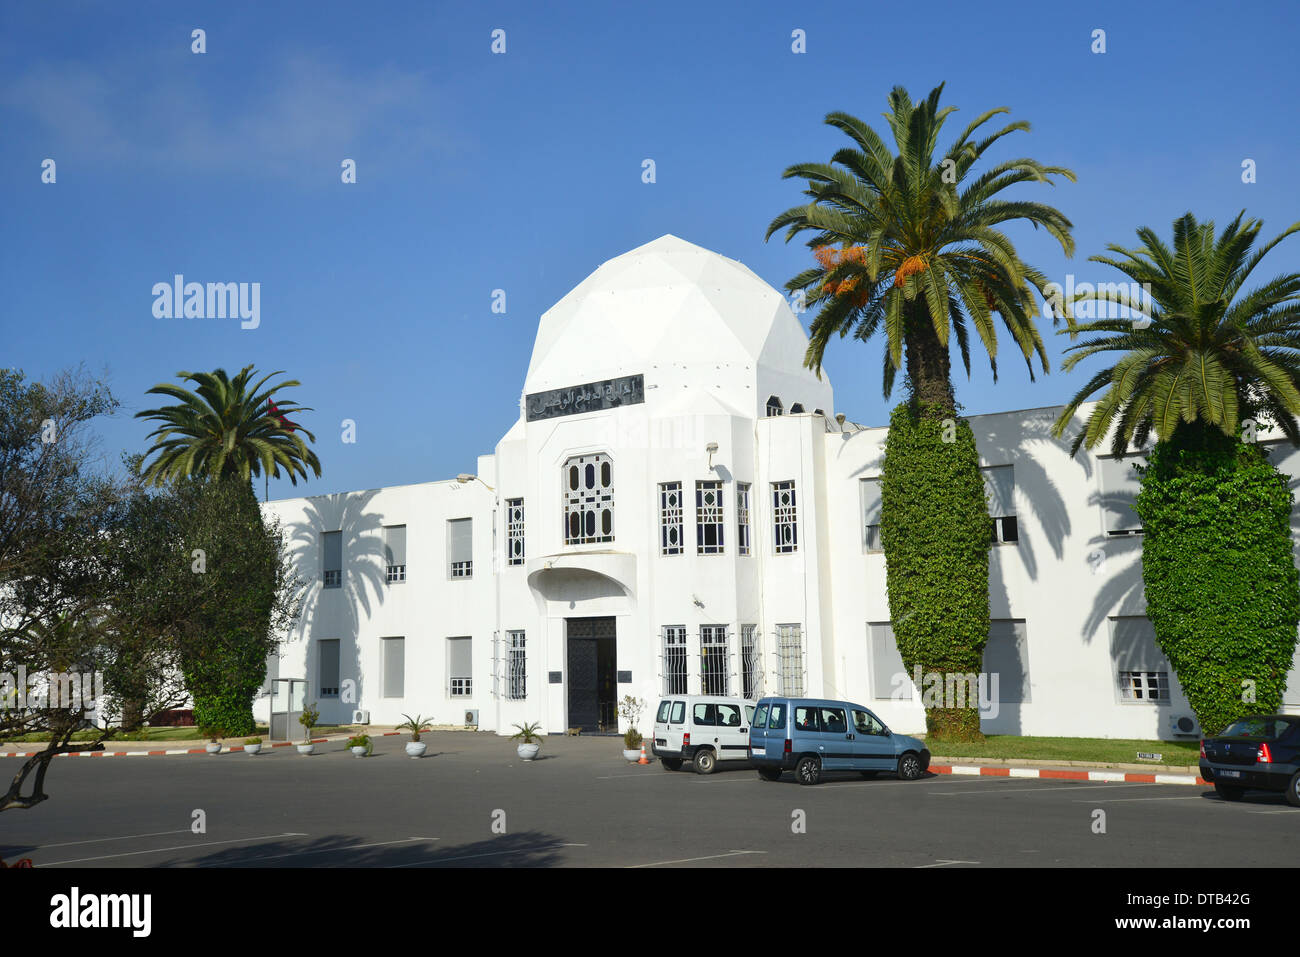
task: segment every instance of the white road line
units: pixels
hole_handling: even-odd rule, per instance
[[[218,841],[145,850],[78,859],[52,862],[41,862],[40,866],[44,867],[130,856],[158,853],[202,847],[244,842],[268,840],[292,836],[306,836],[291,832],[255,837]]]
[[[764,854],[767,852],[759,851],[746,851],[731,851],[727,853],[694,858],[654,862],[635,865],[627,865],[628,869],[634,869],[665,865],[685,863],[707,860],[754,854]]]
[[[426,838],[413,837],[405,839],[356,845],[343,845],[327,848],[305,851],[298,851],[282,854],[265,856],[245,859],[239,864],[291,857],[363,849],[372,847],[383,846],[421,841],[437,841],[441,838]]]
[[[1103,803],[1121,803],[1151,801],[1188,801],[1190,800],[1201,801],[1207,800],[1201,795],[1192,795],[1190,796],[1137,798],[1118,799],[1106,798],[1098,799]],[[1097,803],[1095,802],[1083,801],[1075,800],[1074,803]]]
[[[920,869],[940,867],[955,864],[966,864],[977,865],[982,862],[953,860],[941,860],[935,863],[927,865],[919,865],[914,869]]]
[[[142,834],[84,840],[51,844],[38,845],[33,849],[43,849],[84,844],[105,842],[179,833],[190,833],[189,828],[163,832],[153,832]]]
[[[516,848],[511,850],[470,855],[454,858],[448,858],[435,861],[425,861],[415,862],[399,865],[393,865],[394,869],[421,866],[431,866],[460,861],[495,856],[521,854],[535,851],[548,850],[565,847],[584,847],[589,845],[583,843],[560,843],[530,848]]]

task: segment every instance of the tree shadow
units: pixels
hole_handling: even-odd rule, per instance
[[[368,838],[338,834],[314,838],[288,837],[249,846],[224,848],[199,856],[176,856],[150,866],[157,867],[195,866],[200,867],[314,868],[319,867],[555,867],[563,863],[559,852],[562,840],[554,835],[539,831],[526,831],[464,844],[419,839],[403,840],[381,846],[358,846],[380,843]]]
[[[341,698],[327,698],[324,702],[334,713],[322,708],[322,722],[350,723],[352,707],[363,698],[364,675],[359,638],[361,618],[385,600],[387,587],[382,514],[369,508],[378,489],[308,497],[301,520],[284,523],[289,535],[289,553],[306,585],[303,595],[303,611],[291,636],[306,642],[305,676],[308,680],[308,702],[319,700],[319,639],[339,639],[339,672],[341,690],[349,680],[355,683],[355,698],[350,703]],[[323,532],[341,531],[342,548],[342,580],[340,588],[324,588]]]

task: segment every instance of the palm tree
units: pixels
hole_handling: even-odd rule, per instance
[[[1075,180],[1072,171],[1023,158],[997,163],[978,175],[973,168],[1001,138],[1030,126],[1021,120],[976,139],[977,131],[1006,108],[993,109],[976,117],[942,155],[937,153],[940,132],[953,107],[939,108],[942,84],[916,105],[902,87],[893,88],[885,117],[895,145],[891,147],[864,121],[845,113],[831,113],[824,120],[854,141],[826,162],[792,166],[782,175],[806,179],[809,202],[781,213],[768,227],[767,238],[786,227],[786,242],[805,230],[817,264],[787,282],[787,288],[821,307],[812,322],[804,365],[820,374],[825,349],[833,334],[867,341],[879,332],[884,335],[883,391],[889,398],[898,369],[904,369],[910,400],[892,413],[881,483],[881,536],[895,639],[907,670],[965,674],[980,671],[989,630],[988,575],[991,523],[972,430],[957,420],[950,365],[950,337],[955,339],[968,375],[970,368],[969,327],[973,326],[997,376],[997,314],[1034,376],[1034,356],[1046,372],[1049,359],[1034,321],[1038,311],[1034,288],[1046,298],[1050,287],[1042,273],[1023,262],[1000,224],[1021,219],[1044,229],[1072,256],[1071,222],[1056,209],[1039,203],[999,198],[1005,189],[1023,182],[1053,183],[1053,175]],[[964,697],[960,701],[926,702],[927,731],[940,738],[980,739],[979,713]]]
[[[1006,107],[978,115],[941,157],[936,156],[937,137],[953,107],[938,108],[942,84],[922,103],[914,105],[905,89],[896,86],[889,96],[891,112],[885,114],[897,153],[865,122],[847,113],[830,112],[824,122],[846,133],[855,144],[837,151],[829,164],[811,163],[788,167],[782,177],[806,179],[809,203],[786,210],[769,224],[766,239],[785,226],[787,241],[806,230],[818,264],[786,283],[790,292],[805,291],[807,303],[822,305],[811,326],[805,366],[820,373],[825,347],[833,334],[867,340],[880,331],[885,335],[884,395],[890,397],[896,371],[904,366],[916,400],[951,413],[956,407],[950,378],[949,335],[955,336],[968,376],[970,367],[968,322],[973,325],[988,354],[996,378],[997,336],[994,312],[1011,335],[1033,375],[1033,356],[1047,369],[1047,354],[1033,319],[1039,314],[1031,286],[1047,298],[1048,284],[1040,272],[1022,261],[1010,239],[998,227],[1007,221],[1024,220],[1044,229],[1072,256],[1071,222],[1056,209],[1039,203],[997,198],[1006,188],[1027,181],[1053,183],[1053,174],[1075,181],[1073,172],[1025,158],[1008,160],[972,177],[972,168],[992,145],[1012,132],[1030,130],[1027,121],[1014,122],[976,141],[971,136]]]
[[[288,420],[289,415],[312,410],[282,399],[274,403],[271,398],[279,390],[301,385],[297,380],[284,381],[263,389],[269,379],[283,372],[273,372],[250,386],[254,366],[246,366],[232,380],[224,369],[200,373],[179,372],[177,377],[197,384],[194,392],[169,382],[154,386],[147,393],[167,395],[179,400],[180,404],[139,412],[135,416],[163,423],[147,437],[155,440],[149,454],[158,454],[143,472],[147,484],[158,485],[182,477],[239,478],[247,482],[253,474],[280,478],[282,468],[294,485],[299,475],[306,479],[309,467],[317,478],[321,473],[319,459],[298,433],[315,442],[312,432]]]
[[[1116,363],[1098,371],[1065,407],[1054,427],[1058,437],[1064,434],[1081,404],[1100,391],[1102,395],[1072,447],[1094,447],[1110,434],[1113,455],[1145,445],[1152,432],[1170,440],[1181,423],[1203,423],[1237,436],[1243,418],[1272,420],[1296,444],[1300,444],[1296,418],[1300,411],[1300,273],[1283,274],[1244,294],[1243,287],[1256,266],[1273,247],[1300,228],[1299,222],[1251,253],[1263,224],[1239,214],[1216,239],[1214,222],[1199,223],[1190,212],[1174,222],[1172,249],[1147,226],[1136,231],[1143,245],[1131,250],[1112,244],[1107,248],[1122,259],[1096,255],[1090,260],[1116,267],[1146,291],[1150,302],[1134,302],[1126,295],[1103,290],[1079,294],[1068,305],[1071,336],[1098,334],[1067,348],[1066,372],[1091,356],[1110,352],[1122,354]],[[1137,318],[1108,317],[1081,324],[1074,320],[1072,305],[1086,301],[1107,302],[1136,314]]]
[[[1142,302],[1109,290],[1078,294],[1070,305],[1070,334],[1089,337],[1067,349],[1066,370],[1099,353],[1119,353],[1116,362],[1093,375],[1065,408],[1053,428],[1063,436],[1083,401],[1101,392],[1073,446],[1093,448],[1111,436],[1110,449],[1117,456],[1155,436],[1135,506],[1144,530],[1141,561],[1147,617],[1205,734],[1213,735],[1244,715],[1277,710],[1293,658],[1300,615],[1300,580],[1294,560],[1291,528],[1292,492],[1248,427],[1275,423],[1295,445],[1300,443],[1300,273],[1284,274],[1245,291],[1249,276],[1273,247],[1300,228],[1299,222],[1254,251],[1262,223],[1240,214],[1216,237],[1214,222],[1199,223],[1190,212],[1174,222],[1172,247],[1147,228],[1138,229],[1139,248],[1107,247],[1119,257],[1091,257],[1118,269],[1146,290]],[[1073,315],[1074,302],[1112,302],[1132,318],[1107,317],[1079,324]],[[1215,783],[1224,798],[1240,797],[1240,788]]]

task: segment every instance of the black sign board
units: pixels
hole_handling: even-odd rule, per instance
[[[526,395],[526,421],[535,421],[575,414],[611,409],[627,405],[639,404],[645,401],[644,376],[640,374]]]
[[[558,671],[551,671],[549,674],[549,683],[554,684],[561,684],[563,680],[562,677],[562,672]]]
[[[617,683],[624,684],[632,683],[632,673],[629,669],[628,671],[617,671]]]

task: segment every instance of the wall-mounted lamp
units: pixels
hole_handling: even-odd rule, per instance
[[[706,447],[706,451],[709,456],[709,470],[713,468],[712,456],[718,452],[720,446],[715,442],[709,442]]]
[[[488,485],[476,475],[467,473],[461,473],[456,476],[456,481],[461,484],[466,484],[475,481],[477,481],[490,491],[496,491],[492,487]]]

